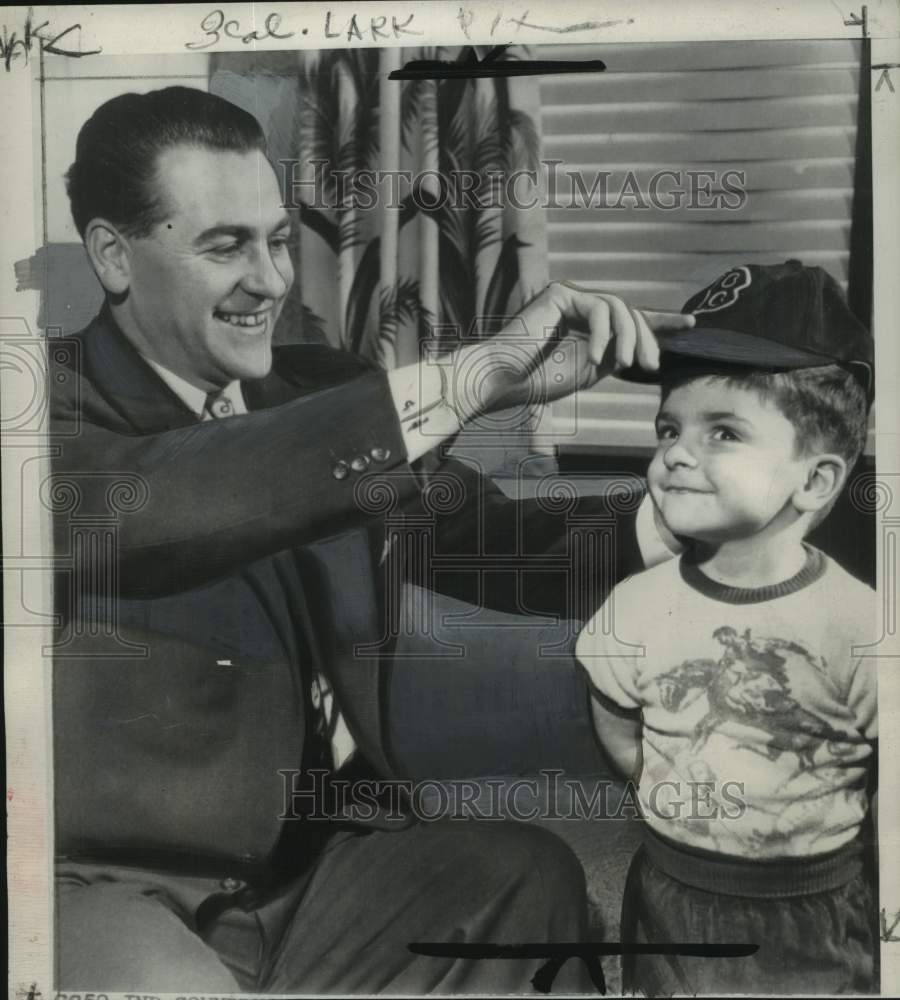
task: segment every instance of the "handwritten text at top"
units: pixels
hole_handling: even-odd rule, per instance
[[[13,65],[17,63],[28,65],[32,53],[37,49],[42,53],[75,58],[79,58],[100,53],[101,49],[83,50],[81,44],[81,23],[76,23],[60,30],[50,27],[50,20],[45,20],[35,26],[33,12],[29,7],[25,21],[20,34],[18,27],[10,28],[7,24],[3,25],[0,40],[0,59],[6,72],[10,71]]]
[[[397,40],[425,34],[418,26],[415,13],[402,18],[387,14],[366,16],[327,9],[317,31],[312,32],[311,40],[338,40],[347,45],[358,43],[372,45],[382,41]],[[226,17],[224,9],[216,8],[204,15],[199,24],[201,37],[185,42],[185,48],[195,51],[209,49],[224,41],[238,41],[247,46],[270,39],[278,41],[311,36],[311,28],[306,26],[296,29],[284,23],[283,15],[277,11],[270,12],[262,20],[261,27],[248,27],[237,19]],[[470,29],[487,29],[493,39],[500,28],[503,35],[521,35],[523,29],[531,29],[525,34],[540,33],[569,35],[622,23],[631,23],[631,18],[615,21],[589,21],[560,25],[539,24],[529,19],[527,8],[516,17],[493,12],[491,16],[468,7],[460,6],[455,19],[462,35],[471,40]]]
[[[340,39],[349,44],[355,41],[369,41],[376,42],[383,39],[398,39],[405,36],[422,35],[422,31],[410,27],[416,15],[411,14],[403,20],[385,15],[360,18],[354,13],[349,16],[336,14],[330,10],[325,13],[322,37],[326,39]],[[237,19],[226,19],[223,9],[214,9],[204,16],[199,26],[205,37],[201,40],[186,42],[186,48],[194,50],[208,49],[225,39],[237,40],[247,45],[270,38],[280,40],[296,37],[298,32],[283,29],[281,13],[270,12],[264,20],[262,28],[246,31]],[[310,29],[304,27],[300,30],[299,35],[307,36]]]

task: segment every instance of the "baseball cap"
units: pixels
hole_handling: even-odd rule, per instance
[[[690,330],[657,334],[660,351],[660,372],[642,372],[633,368],[622,376],[635,381],[659,381],[662,371],[693,364],[705,368],[718,366],[776,371],[839,364],[856,376],[871,399],[874,392],[873,363],[873,339],[869,331],[851,311],[835,279],[821,267],[804,266],[799,260],[791,259],[779,265],[737,265],[688,300],[681,311],[695,316],[695,326]]]

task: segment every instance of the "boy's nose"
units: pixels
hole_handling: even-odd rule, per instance
[[[670,445],[665,451],[663,455],[663,459],[667,468],[672,469],[680,465],[694,467],[697,465],[697,461],[693,454],[684,442],[681,437]]]

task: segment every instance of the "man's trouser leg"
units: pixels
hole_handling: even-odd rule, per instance
[[[82,884],[60,885],[57,923],[60,988],[152,992],[254,991],[280,993],[532,993],[531,979],[543,963],[541,959],[478,960],[421,956],[408,951],[413,942],[512,944],[585,942],[587,913],[584,877],[580,864],[564,842],[541,828],[514,824],[446,821],[423,823],[403,831],[337,835],[326,846],[311,873],[254,910],[226,909],[198,934],[190,899],[202,886],[183,891],[184,880],[133,876],[120,869]],[[552,984],[555,993],[593,991],[581,961],[568,959]]]
[[[57,880],[56,913],[55,917],[57,988],[68,991],[113,991],[139,993],[186,992],[240,992],[240,984],[214,949],[208,946],[191,928],[189,915],[149,874],[146,878],[124,869],[109,869],[109,877],[94,879],[96,866],[84,866],[88,881],[66,876]],[[217,884],[210,882],[209,891],[213,891]]]
[[[513,944],[553,942],[568,943],[586,941],[587,911],[583,870],[573,853],[559,838],[535,826],[446,821],[420,824],[400,834],[378,832],[338,843],[326,851],[277,949],[272,953],[264,987],[277,993],[300,989],[318,994],[352,992],[427,993],[431,992],[532,993],[531,978],[543,963],[541,959],[471,960],[417,956],[407,948],[413,942]],[[594,991],[581,961],[574,958],[567,961],[554,981],[554,992]]]

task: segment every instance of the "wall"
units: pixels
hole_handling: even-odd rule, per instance
[[[208,55],[198,54],[128,58],[93,56],[88,60],[54,60],[48,63],[49,74],[44,83],[43,106],[45,145],[44,171],[45,203],[43,244],[29,261],[19,262],[16,268],[20,287],[41,290],[39,323],[43,329],[58,327],[64,335],[76,332],[90,321],[102,301],[101,289],[89,265],[70,214],[63,176],[74,159],[77,135],[81,126],[100,104],[121,93],[142,92],[169,85],[181,85],[207,89]]]

